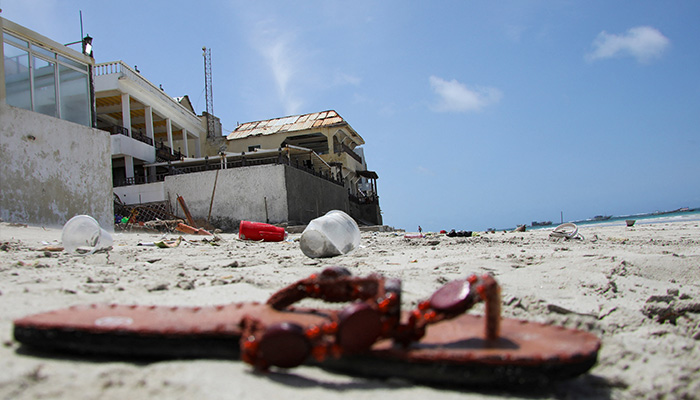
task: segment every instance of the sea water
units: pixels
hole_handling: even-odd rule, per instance
[[[573,223],[579,226],[589,226],[593,225],[600,226],[626,226],[626,220],[636,220],[635,225],[644,224],[670,223],[677,222],[700,221],[700,207],[686,211],[658,212],[618,216],[614,216],[609,219],[603,220],[598,220],[590,219],[574,221],[563,221]],[[526,227],[531,230],[544,229],[554,229],[559,223],[554,223],[547,226]]]
[[[700,208],[696,208],[688,211],[658,212],[619,216],[615,216],[607,220],[601,221],[592,220],[572,221],[574,223],[578,225],[594,225],[615,226],[626,225],[626,220],[636,220],[635,225],[640,224],[663,223],[695,221],[700,221]]]

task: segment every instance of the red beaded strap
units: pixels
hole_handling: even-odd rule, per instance
[[[424,336],[427,325],[456,317],[467,311],[480,301],[485,301],[485,336],[487,340],[494,340],[499,337],[500,331],[501,298],[499,285],[491,274],[485,274],[480,277],[473,275],[464,280],[456,280],[445,285],[433,294],[429,300],[420,303],[416,309],[411,312],[407,323],[398,327],[395,341],[406,346],[412,342],[417,341]]]
[[[330,319],[322,324],[303,327],[297,324],[285,322],[267,326],[255,318],[248,316],[240,322],[243,329],[241,340],[242,359],[260,370],[265,370],[272,366],[288,368],[300,365],[310,355],[320,361],[329,356],[338,357],[367,350],[380,338],[393,338],[395,342],[406,346],[424,337],[428,325],[459,316],[481,301],[485,301],[485,338],[492,341],[499,337],[501,308],[500,287],[492,275],[486,273],[480,277],[472,275],[466,279],[450,282],[435,292],[429,300],[420,303],[416,309],[410,313],[406,324],[400,324],[400,280],[387,280],[378,275],[362,278],[353,278],[346,269],[332,268],[282,289],[270,298],[267,303],[278,310],[306,297],[320,298],[332,302],[360,300],[331,315]]]
[[[347,269],[342,267],[328,267],[318,274],[313,274],[307,278],[298,281],[276,292],[268,299],[267,304],[280,311],[305,298],[317,298],[329,302],[343,302],[374,299],[381,295],[385,278],[381,275],[373,274],[366,277],[353,277]]]
[[[305,327],[292,323],[279,323],[266,326],[254,317],[246,316],[241,323],[243,330],[241,341],[242,360],[261,370],[265,370],[272,366],[288,368],[300,365],[309,354],[320,361],[329,356],[338,357],[342,354],[350,354],[360,352],[370,348],[375,341],[382,337],[393,337],[398,326],[400,317],[400,299],[401,285],[399,280],[388,280],[379,275],[371,275],[365,278],[352,277],[347,269],[335,267],[326,269],[320,273],[299,281],[277,292],[266,303],[276,309],[283,309],[306,297],[318,298],[331,302],[360,300],[348,305],[340,312],[331,314],[330,320],[322,324]]]

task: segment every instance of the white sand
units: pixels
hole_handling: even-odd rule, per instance
[[[116,234],[112,252],[83,256],[44,252],[40,247],[60,239],[60,230],[0,224],[0,399],[58,398],[75,399],[205,398],[216,399],[362,399],[367,398],[440,399],[513,398],[697,398],[700,390],[700,229],[698,221],[645,224],[629,228],[622,226],[583,226],[584,241],[551,240],[549,230],[487,234],[474,238],[449,238],[442,236],[411,240],[389,233],[362,233],[362,247],[346,256],[316,261],[303,256],[296,242],[269,243],[241,242],[233,235],[223,235],[218,247],[201,241],[204,237],[186,236],[187,242],[174,249],[135,246],[140,242],[158,241],[163,235],[140,233]],[[377,272],[403,279],[405,309],[430,295],[444,282],[476,272],[493,272],[503,287],[504,315],[589,330],[603,338],[598,364],[586,376],[533,391],[445,389],[414,385],[401,380],[377,381],[332,374],[313,367],[301,367],[284,373],[256,374],[243,362],[222,360],[177,360],[147,363],[64,356],[47,357],[23,350],[12,338],[12,320],[26,315],[79,304],[104,303],[173,305],[209,305],[250,300],[264,301],[273,291],[329,265],[343,265],[359,275]],[[675,323],[657,321],[664,309],[673,313]]]

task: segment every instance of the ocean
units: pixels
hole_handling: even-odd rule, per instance
[[[700,221],[700,208],[694,208],[687,211],[681,211],[657,212],[618,216],[613,216],[609,219],[603,220],[598,220],[590,219],[575,221],[564,221],[573,223],[579,226],[593,225],[610,226],[626,226],[626,220],[635,220],[635,225],[646,224],[667,223],[689,221]],[[547,226],[526,227],[529,229],[552,229],[560,224],[554,223]]]

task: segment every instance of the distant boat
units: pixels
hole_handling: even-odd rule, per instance
[[[592,221],[603,221],[608,220],[612,218],[612,215],[606,215],[608,216],[601,215],[597,215],[592,218]]]
[[[545,226],[552,225],[552,221],[533,221],[531,224],[531,226],[535,227],[536,226]]]

